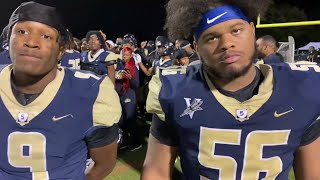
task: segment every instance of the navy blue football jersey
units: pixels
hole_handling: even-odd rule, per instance
[[[292,64],[284,64],[280,66],[257,65],[265,78],[260,85],[258,94],[243,102],[221,94],[215,87],[204,71],[201,65],[187,67],[171,68],[164,69],[149,82],[149,93],[147,101],[147,111],[155,114],[174,129],[178,137],[178,147],[183,173],[183,179],[195,180],[201,179],[238,180],[259,180],[264,179],[287,180],[294,158],[294,152],[302,145],[306,145],[301,140],[307,141],[304,135],[320,117],[320,97],[316,95],[320,92],[320,68],[315,64],[302,65]]]
[[[91,51],[83,53],[82,56],[82,63],[84,64],[85,70],[88,70],[101,75],[108,74],[108,71],[106,65],[109,61],[114,61],[113,65],[114,64],[115,64],[118,57],[117,57],[115,53],[103,50],[104,49],[101,49],[93,55],[90,53],[92,53]]]
[[[160,60],[156,60],[152,63],[154,63],[153,66],[153,70],[154,74],[159,71],[160,68],[166,68],[172,66],[173,66],[173,60],[170,59],[168,60],[163,61],[162,57]]]
[[[67,67],[71,69],[74,69],[79,70],[80,68],[80,63],[82,59],[82,57],[80,53],[80,52],[73,50],[66,50],[63,56],[62,57],[60,64],[62,66]]]
[[[0,64],[11,64],[12,62],[10,58],[10,56],[9,51],[5,49],[5,50],[0,53]]]
[[[25,106],[20,105],[12,93],[10,82],[10,78],[12,67],[11,65],[4,68],[0,74],[0,112],[1,116],[0,137],[0,180],[34,180],[55,179],[84,180],[88,147],[85,140],[87,136],[91,136],[90,132],[94,129],[101,127],[110,127],[117,123],[121,115],[121,107],[119,102],[119,98],[110,79],[106,77],[98,77],[92,74],[71,70],[67,68],[62,68],[57,71],[57,76],[34,101]]]

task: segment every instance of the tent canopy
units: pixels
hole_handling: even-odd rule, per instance
[[[309,42],[308,44],[302,47],[298,48],[298,50],[309,50],[307,49],[311,46],[314,46],[316,50],[320,49],[320,42]]]

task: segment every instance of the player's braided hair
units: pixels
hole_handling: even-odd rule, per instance
[[[269,6],[273,1],[271,0],[195,0],[170,0],[166,6],[167,16],[165,25],[163,29],[167,30],[168,36],[171,40],[182,39],[188,39],[193,36],[196,29],[203,15],[208,11],[218,6],[230,4],[228,5],[234,5],[239,7],[251,20],[255,18],[260,14],[262,17],[267,10]]]

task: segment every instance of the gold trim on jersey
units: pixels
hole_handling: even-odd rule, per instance
[[[146,103],[146,108],[147,112],[156,114],[162,121],[165,121],[165,113],[164,113],[160,104],[159,99],[160,90],[162,85],[159,75],[159,73],[158,73],[154,75],[149,83],[149,91]]]
[[[173,75],[178,74],[179,71],[179,74],[186,74],[187,66],[183,66],[171,65],[173,66],[166,67],[161,69],[161,74],[162,76]],[[160,68],[158,68],[158,72],[156,73],[159,73]]]
[[[211,81],[206,73],[204,72],[205,79],[212,93],[219,103],[232,115],[238,120],[242,122],[243,121],[248,120],[250,116],[251,116],[265,104],[271,96],[273,88],[273,74],[272,67],[268,65],[262,64],[258,64],[260,65],[256,65],[261,71],[264,76],[264,80],[260,85],[259,90],[257,95],[255,95],[251,98],[243,102],[239,102],[239,101],[231,97],[226,96],[220,93],[215,87]],[[238,110],[245,111],[246,115],[246,117],[242,118],[237,117],[237,111],[240,111]]]
[[[168,59],[164,60],[163,58],[160,58],[159,63],[160,67],[161,66],[167,62],[171,60],[172,59]]]
[[[122,57],[121,57],[118,55],[117,55],[114,53],[110,51],[106,51],[108,54],[105,59],[105,62],[112,61],[114,61],[118,59],[118,58],[122,59]]]
[[[94,62],[100,55],[101,54],[106,50],[101,49],[99,50],[93,55],[92,56],[92,51],[89,51],[87,55],[89,63],[90,62]]]
[[[106,76],[102,82],[101,82],[98,95],[94,103],[93,108],[93,121],[95,126],[101,125],[104,126],[111,126],[118,122],[120,119],[122,111],[120,103],[119,97],[114,88],[114,86],[110,79]]]
[[[55,79],[46,86],[44,90],[34,101],[29,104],[25,106],[21,105],[16,99],[12,91],[10,79],[13,66],[11,65],[3,69],[0,75],[0,96],[5,106],[16,121],[18,123],[22,126],[27,124],[43,111],[47,108],[47,107],[52,101],[56,95],[62,83],[65,73],[63,67],[62,70],[57,70],[57,74]],[[18,122],[18,114],[21,113],[27,114],[27,121],[23,122]]]
[[[71,49],[66,49],[65,52],[68,53],[74,53],[75,51]]]

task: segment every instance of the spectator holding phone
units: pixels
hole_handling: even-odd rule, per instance
[[[128,47],[124,47],[122,50],[122,60],[117,62],[116,73],[115,77],[116,81],[116,91],[118,92],[123,111],[122,117],[119,124],[123,131],[123,140],[120,146],[120,150],[125,149],[135,150],[142,147],[142,138],[141,131],[139,131],[139,127],[136,121],[136,96],[135,91],[139,86],[139,74],[138,70],[135,65],[135,62],[133,56],[132,49]]]

